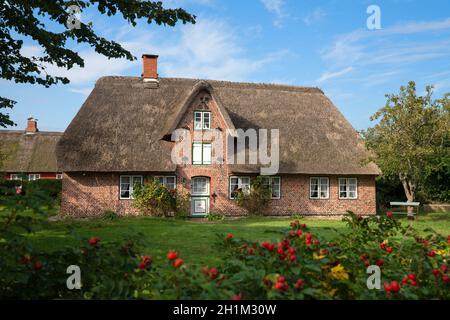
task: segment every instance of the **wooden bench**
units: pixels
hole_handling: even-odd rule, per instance
[[[406,211],[395,211],[396,209],[400,210],[400,208],[405,207],[410,207],[417,208],[416,212],[413,211],[411,216],[413,219],[414,215],[419,213],[419,210],[420,202],[390,202],[391,210],[392,213],[395,214],[404,214],[408,215],[408,212]]]

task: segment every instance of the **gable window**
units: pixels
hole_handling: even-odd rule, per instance
[[[281,197],[281,190],[280,177],[263,177],[263,185],[267,187],[271,192],[271,198],[274,199],[280,199]]]
[[[209,143],[193,143],[192,146],[192,163],[195,164],[211,164],[212,154],[212,145]]]
[[[238,191],[249,192],[250,190],[250,177],[240,177],[232,176],[234,177],[230,177],[229,184],[230,199],[235,199]]]
[[[29,181],[33,181],[41,179],[40,178],[40,174],[29,174],[28,179]]]
[[[143,183],[143,176],[141,175],[123,175],[121,176],[120,177],[120,199],[133,199],[134,186],[138,185],[142,185]]]
[[[328,199],[329,197],[329,178],[327,177],[311,177],[310,180],[310,198],[313,199]]]
[[[207,111],[195,111],[194,114],[194,130],[207,130],[211,129],[211,112]]]
[[[339,199],[357,199],[357,179],[355,178],[339,178]]]
[[[22,174],[11,174],[10,176],[10,180],[20,180],[21,182],[22,178]]]
[[[175,190],[176,188],[176,176],[156,176],[155,179],[169,190]]]

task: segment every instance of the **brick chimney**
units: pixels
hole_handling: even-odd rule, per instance
[[[37,125],[37,119],[32,118],[34,117],[29,117],[27,120],[27,126],[25,130],[25,133],[28,134],[33,134],[39,131]]]
[[[157,68],[157,63],[158,55],[147,54],[143,54],[142,56],[143,64],[143,68],[142,77],[144,82],[146,82],[157,81],[158,77]]]

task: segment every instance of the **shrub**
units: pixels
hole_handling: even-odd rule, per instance
[[[271,200],[271,193],[269,189],[263,184],[263,177],[259,176],[251,180],[250,192],[246,192],[241,190],[237,192],[236,199],[238,205],[246,209],[250,215],[263,215]]]
[[[176,209],[176,200],[175,193],[170,191],[164,186],[156,180],[152,180],[152,181],[141,186],[137,184],[134,189],[134,198],[133,205],[137,208],[144,214],[154,216],[169,216],[172,211],[173,213]]]
[[[105,220],[113,221],[118,219],[119,217],[119,216],[115,211],[111,210],[105,210],[102,215],[102,219]]]
[[[223,215],[225,214],[219,213],[210,212],[207,216],[208,221],[219,221],[224,220],[225,216]]]
[[[177,191],[173,194],[175,198],[175,217],[179,219],[185,219],[189,217],[190,211],[190,196],[186,189],[183,188],[181,191]]]

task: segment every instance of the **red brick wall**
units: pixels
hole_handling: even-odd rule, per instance
[[[285,215],[295,213],[306,215],[343,215],[347,210],[351,210],[358,214],[375,214],[376,210],[375,199],[375,176],[358,176],[358,198],[353,200],[338,199],[338,176],[329,176],[330,180],[329,199],[323,199],[319,200],[309,199],[309,175],[281,175],[281,199],[273,200],[267,214],[272,215]],[[137,211],[132,205],[132,200],[119,200],[119,180],[120,174],[114,173],[71,173],[64,175],[61,211],[64,215],[83,216],[90,216],[102,214],[106,210],[112,210],[122,215],[138,215]],[[198,169],[185,169],[177,173],[177,187],[181,189],[184,185],[180,183],[180,177],[186,177],[186,182],[184,186],[189,188],[191,176],[209,176],[211,180],[211,194],[216,192],[217,198],[210,197],[210,212],[221,212],[227,215],[246,215],[245,210],[235,204],[235,200],[229,200],[228,183],[228,176],[218,169]],[[150,174],[144,177],[149,179]]]

